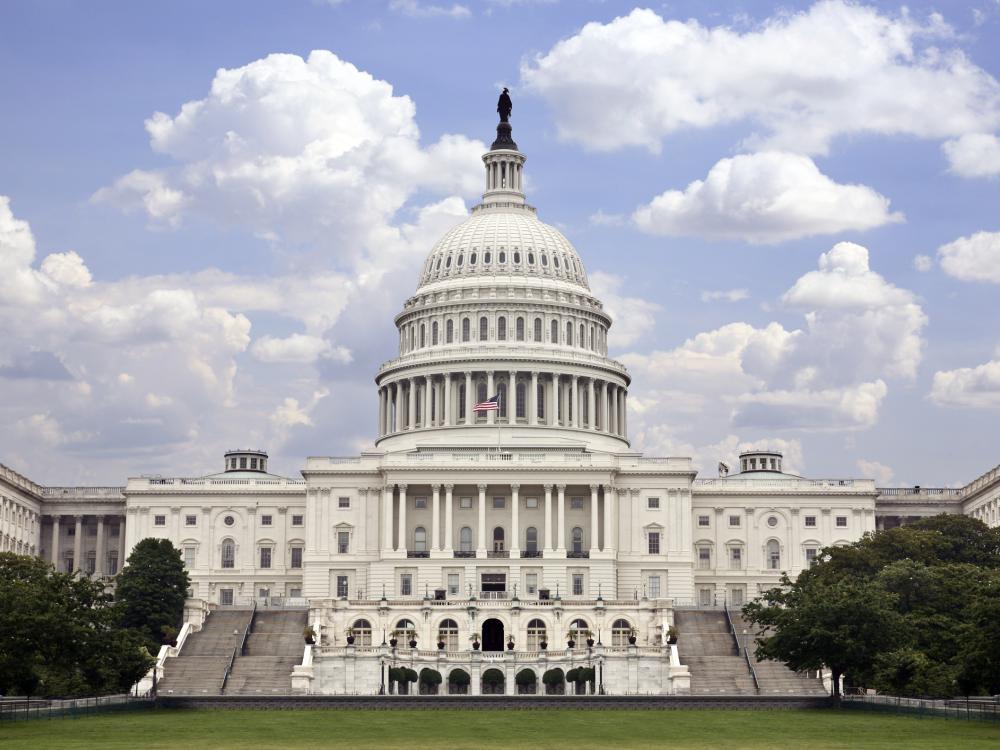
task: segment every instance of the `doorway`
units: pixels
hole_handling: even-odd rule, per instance
[[[482,632],[482,645],[483,651],[503,652],[504,646],[504,625],[499,619],[493,618],[483,621]]]

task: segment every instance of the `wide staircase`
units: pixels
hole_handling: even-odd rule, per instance
[[[294,665],[301,663],[304,649],[303,631],[307,623],[307,610],[257,611],[253,621],[251,632],[247,639],[245,653],[237,656],[223,692],[228,695],[266,695],[287,694],[291,692],[291,675]]]
[[[757,676],[760,694],[765,695],[788,694],[826,696],[827,691],[819,677],[793,671],[781,662],[766,660],[758,661],[754,655],[756,634],[760,631],[754,625],[745,621],[737,612],[732,615],[741,646],[748,646],[748,654]]]
[[[239,645],[252,614],[250,609],[214,610],[207,618],[201,630],[190,635],[185,642],[178,656],[165,661],[163,677],[156,686],[159,695],[219,695],[226,670],[235,648]]]
[[[750,671],[743,656],[739,654],[735,640],[729,627],[725,612],[709,610],[675,610],[674,616],[679,635],[677,644],[680,661],[690,667],[690,694],[711,695],[753,695],[757,693]]]

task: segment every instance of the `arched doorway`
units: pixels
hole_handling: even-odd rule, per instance
[[[503,624],[499,619],[493,618],[489,618],[483,622],[482,631],[482,647],[483,651],[503,651],[504,647],[504,628]]]

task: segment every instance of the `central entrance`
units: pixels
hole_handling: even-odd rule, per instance
[[[482,631],[482,645],[483,651],[503,651],[504,647],[504,627],[502,622],[495,618],[489,618],[483,622]]]

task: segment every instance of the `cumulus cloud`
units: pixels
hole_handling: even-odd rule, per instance
[[[693,236],[714,239],[740,239],[756,244],[771,244],[807,236],[865,230],[903,220],[902,214],[889,211],[889,200],[867,186],[838,184],[823,174],[809,157],[784,152],[761,152],[722,159],[712,167],[705,179],[692,182],[683,190],[668,190],[634,212],[633,221],[645,233],[674,236]]]
[[[251,352],[259,361],[274,363],[313,363],[322,357],[348,364],[352,358],[349,350],[341,346],[334,347],[331,343],[317,336],[302,334],[294,334],[284,338],[266,336],[259,339],[252,345]]]
[[[603,302],[606,312],[612,317],[613,322],[609,337],[609,344],[615,347],[623,347],[632,345],[655,327],[655,315],[661,308],[659,304],[635,297],[626,297],[622,289],[625,279],[616,275],[600,271],[589,274],[590,290]]]
[[[933,266],[933,259],[927,255],[919,254],[914,257],[913,265],[916,270],[922,273],[929,272]]]
[[[390,8],[411,17],[447,17],[455,19],[462,19],[471,17],[471,12],[466,6],[456,3],[449,6],[422,2],[415,0],[392,0]]]
[[[946,141],[942,146],[950,165],[950,170],[959,176],[972,178],[997,176],[1000,172],[1000,139],[996,135],[985,133],[968,133],[957,139]]]
[[[879,462],[865,459],[859,459],[856,464],[863,478],[871,478],[875,480],[876,486],[883,487],[888,486],[894,476],[894,472],[892,468]]]
[[[1000,359],[994,359],[978,366],[939,371],[934,374],[930,398],[939,405],[978,408],[1000,408]]]
[[[749,298],[749,291],[743,287],[737,289],[727,290],[703,291],[700,296],[702,302],[726,301],[731,302],[738,302]]]
[[[1000,232],[992,232],[982,231],[970,236],[959,238],[940,247],[937,252],[941,267],[947,274],[964,281],[982,281],[1000,283]]]
[[[522,65],[522,82],[550,105],[560,136],[600,151],[636,145],[657,152],[664,138],[678,131],[746,123],[757,130],[746,142],[755,148],[775,148],[803,153],[825,153],[834,137],[855,134],[895,134],[940,139],[995,131],[1000,124],[1000,85],[958,47],[959,38],[937,13],[920,18],[905,10],[893,14],[844,0],[824,0],[800,12],[782,12],[746,30],[665,19],[652,10],[639,9],[606,23],[587,23],[580,31]]]

